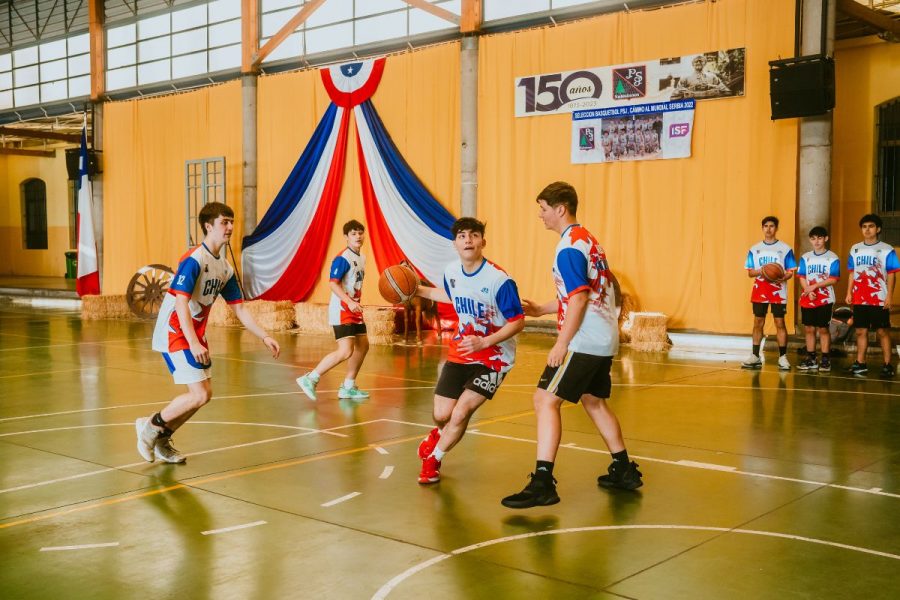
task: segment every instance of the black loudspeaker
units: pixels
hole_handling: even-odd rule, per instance
[[[823,115],[835,107],[835,77],[834,62],[832,58],[820,55],[770,61],[770,83],[771,119],[777,119]]]
[[[71,180],[77,180],[79,176],[79,166],[80,148],[71,148],[66,150],[66,163],[68,178]],[[102,173],[98,151],[87,149],[88,159],[88,174],[89,178],[93,178],[97,174]]]

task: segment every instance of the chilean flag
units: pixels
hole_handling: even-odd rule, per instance
[[[98,256],[92,212],[92,188],[88,175],[88,159],[86,137],[86,114],[82,134],[79,161],[77,228],[77,272],[76,291],[79,296],[100,294],[100,282],[98,266]]]

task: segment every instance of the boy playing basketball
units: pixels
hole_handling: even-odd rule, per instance
[[[517,509],[559,503],[559,498],[552,473],[562,431],[560,410],[563,402],[581,403],[606,443],[613,460],[606,474],[598,477],[598,486],[635,490],[643,484],[637,463],[629,460],[618,419],[607,404],[611,389],[610,369],[619,341],[613,277],[603,250],[592,235],[575,221],[578,201],[576,190],[566,182],[556,182],[549,185],[538,195],[539,215],[546,228],[560,235],[553,266],[553,275],[558,298],[542,304],[524,300],[526,315],[534,317],[557,312],[559,335],[551,351],[534,396],[534,404],[537,420],[537,459],[535,471],[523,491],[506,497],[501,502],[504,506]]]
[[[798,365],[798,370],[827,372],[831,370],[830,357],[830,326],[835,298],[833,286],[840,279],[840,259],[835,253],[827,249],[828,233],[824,227],[818,226],[810,230],[809,237],[813,249],[802,256],[797,274],[803,291],[800,298],[801,318],[805,331],[807,358]],[[822,354],[821,362],[817,364],[815,347],[817,330],[819,337]]]
[[[895,369],[891,362],[891,340],[888,332],[896,272],[900,270],[900,262],[892,245],[877,240],[883,224],[880,217],[873,214],[867,214],[860,219],[859,224],[864,240],[851,247],[847,268],[852,274],[845,301],[853,306],[853,319],[856,329],[857,359],[847,370],[855,376],[867,375],[866,355],[868,344],[868,329],[876,329],[882,350],[884,363],[880,373],[881,378],[894,378]]]
[[[452,226],[453,242],[460,258],[447,266],[444,274],[443,289],[419,286],[417,295],[439,302],[447,302],[453,305],[458,317],[458,329],[450,343],[449,355],[435,389],[433,416],[436,426],[419,445],[418,452],[422,467],[418,480],[421,485],[440,481],[441,460],[463,437],[472,414],[487,400],[493,398],[508,371],[513,367],[516,348],[515,336],[524,328],[524,315],[515,282],[499,267],[483,257],[485,225],[474,218],[465,217],[457,220]]]
[[[779,350],[778,366],[780,370],[788,371],[792,367],[786,355],[787,347],[787,332],[784,319],[787,305],[787,281],[791,278],[797,266],[793,251],[786,243],[780,241],[775,237],[778,229],[779,221],[775,216],[767,216],[761,221],[764,240],[751,247],[745,263],[748,276],[755,279],[751,294],[751,301],[753,306],[754,322],[752,333],[752,355],[742,363],[742,368],[749,369],[761,368],[760,346],[762,341],[766,315],[771,307]],[[762,276],[762,266],[769,263],[778,263],[784,270],[785,274],[780,281],[771,281]]]
[[[340,399],[362,400],[369,397],[369,393],[360,390],[356,385],[355,380],[369,348],[366,325],[363,321],[362,308],[360,301],[365,269],[365,256],[360,253],[365,237],[365,228],[359,221],[351,220],[344,224],[343,233],[347,242],[347,248],[332,261],[329,284],[332,291],[328,310],[329,322],[333,329],[338,346],[336,350],[322,358],[314,370],[296,379],[302,391],[312,400],[317,400],[316,387],[322,375],[344,361],[348,361],[346,378],[337,393]]]
[[[161,352],[176,384],[185,384],[189,391],[176,397],[163,409],[150,417],[136,419],[137,450],[148,463],[157,459],[169,463],[183,463],[187,459],[171,445],[171,435],[212,398],[210,367],[211,361],[205,331],[212,306],[217,296],[221,295],[247,330],[260,338],[276,359],[281,352],[278,343],[256,324],[252,316],[242,305],[242,294],[232,267],[225,258],[225,246],[232,235],[234,224],[234,211],[224,203],[212,202],[203,206],[197,218],[205,234],[203,242],[183,256],[159,312],[152,342],[153,350]]]

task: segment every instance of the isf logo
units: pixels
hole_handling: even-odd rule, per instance
[[[669,132],[669,137],[671,138],[684,137],[688,135],[690,131],[690,123],[679,123],[670,125]]]

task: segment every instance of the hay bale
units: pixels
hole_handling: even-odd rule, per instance
[[[639,304],[636,298],[630,294],[622,294],[620,309],[618,320],[618,324],[620,332],[620,342],[627,343],[631,341],[630,330],[632,325],[630,317],[634,313],[640,310]]]
[[[89,320],[114,319],[128,319],[135,317],[128,306],[125,295],[87,295],[82,297],[82,320]]]
[[[631,346],[634,350],[648,352],[667,351],[672,345],[667,333],[667,323],[668,317],[662,313],[648,313],[634,312],[629,317],[630,325],[629,329]]]
[[[294,328],[295,316],[293,303],[289,301],[250,300],[243,303],[244,308],[254,319],[259,326],[270,332],[283,331]],[[209,320],[209,325],[226,326],[236,326],[241,324],[231,308],[220,296],[215,302],[210,313]]]
[[[293,305],[294,314],[296,326],[296,333],[321,335],[332,334],[332,328],[328,324],[328,306],[323,304],[303,303],[298,303]]]
[[[366,324],[369,343],[372,345],[390,345],[394,343],[394,334],[397,333],[396,322],[396,313],[403,310],[401,307],[395,307],[372,306],[363,308],[363,319]]]

